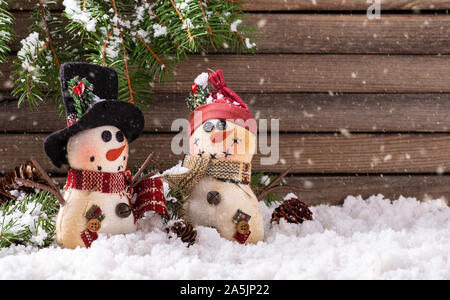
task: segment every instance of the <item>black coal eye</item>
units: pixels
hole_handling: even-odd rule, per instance
[[[219,130],[226,130],[227,126],[227,122],[224,120],[219,120],[216,125],[216,128]]]
[[[124,140],[124,134],[120,131],[119,130],[116,134],[116,138],[118,142],[123,142]]]
[[[111,141],[112,137],[112,133],[111,132],[106,130],[107,131],[103,131],[102,134],[102,138],[104,142],[108,142]]]
[[[211,122],[208,122],[204,123],[203,127],[205,132],[211,132],[214,128],[214,124]]]

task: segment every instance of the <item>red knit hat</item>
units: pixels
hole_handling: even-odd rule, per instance
[[[210,69],[211,73],[208,81],[218,90],[209,94],[212,98],[212,102],[198,107],[192,111],[189,117],[189,131],[191,135],[198,127],[208,120],[213,119],[229,120],[236,124],[244,127],[256,135],[257,129],[257,125],[248,107],[244,101],[231,89],[226,84],[222,70],[218,70],[215,72]]]

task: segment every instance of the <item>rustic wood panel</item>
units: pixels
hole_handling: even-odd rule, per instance
[[[259,55],[255,56],[217,55],[204,57],[198,56],[191,56],[188,61],[181,64],[173,80],[165,84],[156,85],[156,92],[171,92],[176,91],[183,92],[188,90],[199,71],[205,70],[209,67],[215,69],[222,68],[227,76],[228,85],[237,91],[266,93],[271,92],[392,92],[402,93],[415,92],[421,93],[432,92],[445,92],[450,91],[450,56],[424,56],[352,55]]]
[[[251,11],[263,11],[270,10],[274,11],[281,10],[363,10],[367,10],[370,5],[366,0],[246,0],[243,5],[243,9]],[[381,0],[381,10],[444,10],[450,8],[450,0],[445,0]],[[35,6],[36,0],[20,0],[11,3],[10,6],[18,10],[27,10],[31,9]],[[58,0],[55,5],[51,5],[50,8],[54,10],[63,10],[62,0]]]
[[[244,10],[261,11],[270,10],[274,11],[281,10],[335,10],[339,11],[350,10],[366,11],[371,5],[367,0],[250,0],[244,3]],[[450,8],[450,0],[381,0],[381,9],[386,11],[389,10],[444,10]]]
[[[257,14],[252,16],[253,23],[257,24],[262,34],[262,39],[257,42],[260,52],[265,53],[345,53],[378,54],[382,53],[401,54],[444,54],[449,53],[450,49],[448,41],[450,34],[450,15],[384,15],[380,20],[368,20],[367,15],[332,15],[322,14],[318,15],[300,14]]]
[[[312,192],[297,193],[298,197],[310,205],[318,205],[322,204],[337,205],[342,204],[348,195],[358,196],[359,195],[366,199],[372,195],[383,194],[387,199],[396,200],[401,196],[408,197],[413,197],[423,201],[441,198],[450,199],[450,176],[359,176],[355,177],[333,176],[325,177],[292,177],[287,179],[288,184],[309,188]]]
[[[345,134],[289,134],[280,136],[280,161],[277,165],[269,166],[261,166],[260,159],[262,155],[257,155],[254,161],[254,169],[272,172],[281,172],[289,165],[294,165],[294,172],[298,173],[337,174],[345,173],[349,174],[358,173],[442,173],[450,170],[450,134],[406,134],[384,135],[358,134],[349,135]],[[52,167],[43,153],[42,144],[46,134],[32,134],[25,135],[9,134],[0,136],[0,173],[26,160],[32,155],[38,158],[47,170],[54,172],[63,172]],[[143,135],[133,144],[130,165],[137,165],[145,159],[149,152],[154,151],[168,167],[177,162],[183,156],[173,154],[171,150],[171,134],[162,134],[158,135]]]
[[[348,195],[356,196],[360,196],[366,199],[371,196],[381,194],[386,198],[393,200],[397,200],[400,196],[407,197],[414,197],[421,201],[426,201],[430,199],[450,199],[450,176],[445,175],[425,176],[421,175],[409,176],[403,176],[311,176],[307,177],[301,176],[294,176],[286,178],[287,184],[307,188],[312,192],[295,193],[298,197],[309,205],[341,205]],[[67,178],[58,176],[52,178],[63,188]],[[279,191],[278,196],[281,200],[288,192],[286,191]]]
[[[450,16],[446,15],[385,15],[379,20],[368,20],[365,15],[335,15],[287,14],[251,14],[252,23],[258,26],[261,33],[261,39],[257,41],[259,53],[327,53],[334,54],[338,53],[365,54],[371,53],[378,54],[450,54],[448,39],[450,35]],[[32,22],[30,18],[30,13],[15,13],[16,22],[15,26],[16,38],[11,47],[13,51],[17,51],[21,48],[20,41],[29,34],[28,27]]]
[[[396,56],[384,55],[209,55],[205,56],[190,56],[188,60],[180,64],[178,70],[171,81],[164,84],[156,84],[154,91],[158,93],[188,92],[194,78],[208,68],[223,69],[226,76],[228,85],[238,92],[259,93],[320,92],[389,93],[423,93],[450,92],[450,56],[444,56],[400,55]],[[12,80],[10,73],[12,68],[11,63],[0,64],[0,91],[11,90]]]
[[[252,112],[257,119],[280,119],[280,132],[339,132],[343,131],[358,132],[450,132],[450,94],[339,94],[335,95],[321,94],[241,94],[242,98],[248,103]],[[0,131],[7,132],[53,132],[66,126],[64,118],[59,115],[53,103],[44,104],[37,110],[30,110],[26,104],[17,110],[17,101],[2,101],[0,105]],[[184,101],[186,94],[164,94],[154,95],[145,114],[146,120],[145,132],[171,132],[171,125],[174,120],[181,118],[187,118],[189,111]],[[6,94],[0,94],[0,99],[12,98]]]

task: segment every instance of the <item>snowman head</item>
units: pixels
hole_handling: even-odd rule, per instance
[[[51,162],[58,168],[68,164],[74,169],[110,172],[122,171],[127,168],[128,154],[128,144],[138,138],[142,131],[145,123],[144,116],[141,110],[133,104],[118,100],[118,75],[114,70],[106,67],[84,63],[66,63],[61,66],[60,74],[61,90],[67,117],[67,127],[49,135],[44,142],[44,149]]]
[[[102,126],[95,128],[86,130],[79,133],[69,139],[67,146],[67,158],[70,167],[79,170],[97,171],[114,173],[124,171],[127,167],[129,148],[128,142],[123,132],[115,126]]]
[[[200,126],[195,129],[190,138],[190,154],[199,156],[204,158],[219,159],[225,159],[250,163],[251,161],[256,149],[256,135],[245,127],[237,124],[231,120],[215,119],[209,119]]]
[[[190,94],[186,101],[192,111],[189,117],[190,150],[190,154],[213,159],[226,159],[246,162],[250,162],[256,149],[256,142],[257,126],[248,106],[232,89],[227,86],[222,70],[215,71],[211,70],[212,74],[203,73],[196,78]],[[213,92],[209,90],[208,83],[211,83],[217,90]]]

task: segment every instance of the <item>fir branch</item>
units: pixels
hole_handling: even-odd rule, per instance
[[[111,29],[108,34],[107,39],[106,37],[104,44],[103,42],[102,52],[101,50],[102,56],[101,54],[103,63],[104,67],[105,66],[107,65],[106,61],[106,57],[105,52],[106,54],[106,48],[108,44],[109,40],[111,37],[113,33],[114,29]]]
[[[126,50],[124,43],[122,43],[123,53],[123,58],[125,66],[125,75],[127,79],[128,88],[129,92],[129,98],[128,102],[134,104],[134,98],[133,96],[134,92],[132,87],[131,78],[128,65],[128,58]],[[123,36],[121,34],[121,36],[123,40]]]
[[[203,7],[203,5],[202,0],[199,0],[200,7],[202,11],[203,16],[205,20],[208,30],[212,38],[214,38],[214,35],[212,30],[209,24],[205,10]]]
[[[155,53],[151,48],[143,39],[143,38],[136,33],[136,36],[139,40],[148,50],[151,53],[161,66],[161,69],[164,69],[165,67],[165,65],[159,57]]]
[[[0,206],[0,249],[6,247],[13,245],[29,245],[41,248],[49,246],[55,243],[55,221],[59,206],[57,200],[49,193],[45,192],[41,192],[37,194],[32,193],[25,196],[16,203],[12,201]]]
[[[48,46],[49,46],[58,69],[59,70],[61,65],[60,64],[56,51],[55,47],[54,47],[50,33],[46,19],[46,14],[44,4],[45,0],[40,0],[39,2],[41,17],[41,21],[43,25],[43,28],[45,32],[47,40]]]
[[[12,41],[13,37],[13,33],[12,26],[14,22],[13,16],[8,11],[8,2],[5,0],[0,0],[0,62],[5,62],[5,55],[11,51],[8,45]]]
[[[178,9],[176,5],[173,0],[170,0],[171,3],[173,7],[177,13],[180,19],[183,24],[183,25],[186,29],[188,36],[188,40],[192,42],[194,38],[191,33],[188,25],[184,19],[181,13]]]
[[[27,101],[31,107],[36,107],[50,95],[56,100],[59,107],[63,107],[59,84],[59,75],[58,71],[60,64],[70,61],[85,61],[113,68],[119,75],[119,100],[132,102],[143,109],[149,98],[150,88],[154,82],[168,80],[175,65],[192,53],[206,52],[213,48],[230,47],[239,52],[248,45],[252,45],[248,40],[253,34],[251,27],[245,25],[244,20],[240,24],[238,33],[231,29],[231,25],[245,16],[237,1],[206,0],[169,0],[138,1],[128,0],[121,1],[113,0],[64,0],[65,9],[61,17],[52,15],[46,6],[53,1],[41,0],[33,13],[34,24],[29,28],[34,34],[35,45],[23,48],[15,64],[18,70],[14,71],[16,79],[14,94],[20,96],[19,105]]]

